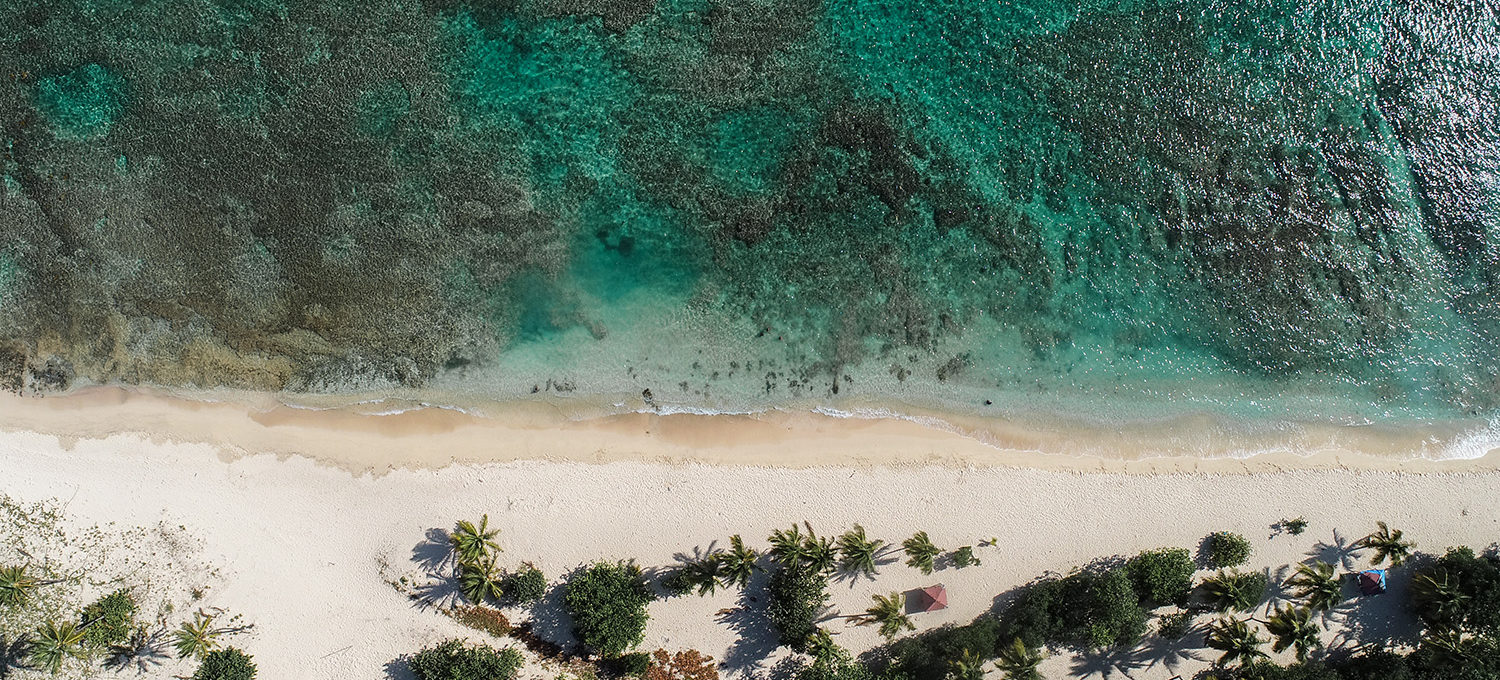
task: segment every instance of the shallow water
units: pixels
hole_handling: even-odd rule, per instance
[[[0,6],[0,320],[0,378],[37,393],[91,382],[303,392],[448,394],[454,403],[548,399],[585,413],[643,408],[735,411],[830,408],[1127,425],[1206,416],[1244,435],[1306,423],[1352,427],[1424,424],[1478,436],[1500,412],[1500,42],[1495,11],[1483,3],[1134,1],[568,0],[408,3],[385,8],[350,2],[41,0]]]

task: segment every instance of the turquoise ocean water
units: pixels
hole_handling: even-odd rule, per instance
[[[1186,420],[1255,434],[1302,426],[1423,428],[1485,448],[1500,408],[1500,24],[1488,3],[1357,0],[911,0],[437,0],[379,3],[242,0],[12,0],[0,13],[0,384],[39,394],[91,383],[245,389],[294,395],[415,395],[437,403],[553,402],[581,415],[640,409],[740,412],[779,409],[1065,422],[1104,429]]]

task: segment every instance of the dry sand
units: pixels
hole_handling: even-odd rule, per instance
[[[5,399],[0,405],[0,492],[23,499],[69,498],[69,511],[90,522],[182,523],[204,540],[204,557],[221,565],[225,576],[206,602],[245,615],[258,629],[235,643],[256,656],[265,679],[382,678],[395,657],[465,630],[430,610],[419,609],[381,579],[419,570],[432,531],[487,512],[499,528],[506,566],[532,561],[553,578],[595,558],[631,558],[655,567],[739,532],[761,549],[770,530],[807,519],[821,532],[836,533],[861,522],[873,536],[896,542],[921,529],[946,548],[998,538],[998,546],[977,549],[983,565],[926,576],[897,562],[882,567],[878,580],[835,583],[835,609],[858,614],[879,594],[942,582],[950,589],[951,609],[913,617],[920,629],[969,620],[995,606],[995,598],[1048,571],[1063,572],[1094,559],[1163,546],[1195,547],[1207,532],[1226,529],[1242,532],[1256,544],[1250,567],[1272,569],[1336,551],[1386,519],[1431,552],[1456,544],[1487,546],[1500,539],[1499,477],[1492,460],[1421,464],[1330,453],[1318,459],[1104,461],[1008,452],[906,422],[730,421],[718,430],[705,420],[637,417],[568,428],[477,425],[457,416],[396,421],[367,416],[248,411],[241,405],[188,405],[164,399],[101,390],[81,401]],[[698,649],[722,661],[729,676],[763,675],[778,658],[760,634],[742,636],[715,613],[737,605],[735,593],[654,602],[644,648]],[[1044,668],[1052,678],[1091,676],[1166,678],[1200,669],[1209,653],[1153,646],[1125,657],[1053,657]],[[1404,629],[1395,593],[1354,603],[1334,621],[1356,621],[1365,634]],[[858,652],[879,642],[873,630],[836,620],[828,622],[841,644]],[[1306,535],[1272,537],[1273,522],[1300,515],[1311,521]],[[557,625],[555,609],[538,609],[539,626]],[[1391,469],[1420,466],[1424,475]],[[1166,473],[1084,472],[1107,469]],[[692,458],[736,465],[680,462]]]

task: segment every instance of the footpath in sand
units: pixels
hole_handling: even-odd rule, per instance
[[[836,534],[860,522],[872,536],[896,543],[921,529],[947,549],[997,539],[994,547],[976,548],[981,566],[924,575],[894,557],[874,580],[835,581],[833,606],[841,614],[860,613],[875,595],[943,582],[949,590],[949,610],[912,616],[919,630],[970,620],[994,607],[998,597],[1047,572],[1064,572],[1098,558],[1165,546],[1195,547],[1212,530],[1234,530],[1252,539],[1256,549],[1247,568],[1277,570],[1312,557],[1331,558],[1385,519],[1430,553],[1452,545],[1488,546],[1500,538],[1500,475],[1481,466],[1421,474],[1333,469],[1271,472],[1139,474],[905,464],[879,466],[787,468],[632,462],[497,462],[359,472],[302,457],[264,454],[226,455],[220,447],[127,435],[77,439],[13,430],[0,436],[0,492],[22,500],[62,499],[70,514],[85,522],[180,523],[203,540],[203,558],[222,567],[222,577],[205,602],[243,615],[257,627],[232,643],[254,654],[264,679],[365,679],[386,677],[391,660],[449,636],[480,636],[413,602],[382,581],[389,574],[415,571],[454,520],[487,514],[500,533],[504,567],[532,561],[553,580],[592,559],[634,558],[644,567],[662,566],[737,533],[759,550],[772,530],[808,520],[819,533]],[[644,649],[697,649],[720,660],[728,677],[765,676],[780,657],[764,633],[742,636],[715,614],[738,605],[738,592],[723,591],[707,599],[691,596],[652,603]],[[1051,678],[1080,677],[1127,663],[1132,679],[1188,677],[1212,657],[1209,650],[1148,649],[1126,659],[1053,657],[1042,668]],[[1399,612],[1400,582],[1389,595],[1352,601],[1340,617],[1358,621],[1365,635],[1402,634],[1408,624]],[[880,643],[873,628],[830,619],[838,643],[857,652]],[[1304,536],[1273,535],[1274,522],[1299,515],[1310,521]],[[558,622],[556,589],[535,613],[546,630]],[[550,680],[556,672],[532,665],[526,675]],[[1344,644],[1336,629],[1324,641]]]

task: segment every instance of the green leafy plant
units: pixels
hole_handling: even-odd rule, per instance
[[[1225,531],[1211,533],[1207,540],[1207,555],[1209,567],[1220,569],[1238,566],[1245,563],[1251,553],[1251,543],[1243,536],[1236,533]]]
[[[193,680],[252,680],[256,677],[257,669],[252,657],[233,647],[208,653],[192,676]]]
[[[644,652],[634,652],[621,655],[607,660],[605,665],[616,677],[643,678],[651,666],[653,656]]]
[[[827,578],[822,572],[817,572],[806,567],[796,568],[780,568],[773,573],[768,584],[767,616],[777,631],[780,644],[789,646],[797,651],[804,651],[809,640],[817,631],[817,621],[828,601]]]
[[[805,563],[808,569],[820,573],[830,573],[834,568],[838,559],[838,552],[833,539],[828,537],[818,537],[809,535],[805,543],[804,548],[806,556]]]
[[[1205,639],[1205,645],[1222,653],[1215,663],[1220,666],[1227,666],[1232,663],[1237,663],[1243,666],[1267,656],[1260,648],[1264,642],[1255,630],[1250,627],[1247,622],[1233,619],[1223,619],[1211,625]]]
[[[435,646],[423,649],[408,660],[408,666],[417,680],[513,680],[524,663],[524,659],[518,651],[512,648],[497,649],[483,645],[466,645],[462,640],[451,639]]]
[[[1126,569],[1140,598],[1148,605],[1157,606],[1173,603],[1185,603],[1193,585],[1193,576],[1196,570],[1189,551],[1181,548],[1164,548],[1138,554],[1127,562]]]
[[[771,546],[768,554],[783,567],[798,567],[807,559],[807,537],[801,533],[801,527],[795,524],[788,530],[775,530],[768,540]]]
[[[1236,570],[1221,571],[1204,579],[1202,586],[1207,600],[1218,611],[1249,611],[1264,600],[1268,585],[1268,579],[1264,574],[1257,572],[1240,572]]]
[[[1343,600],[1343,583],[1336,575],[1336,569],[1332,563],[1317,561],[1309,564],[1299,564],[1293,576],[1287,579],[1285,584],[1297,598],[1301,598],[1306,606],[1313,611],[1330,611]]]
[[[995,667],[1002,672],[1002,677],[1006,680],[1044,680],[1038,669],[1045,656],[1040,650],[1028,646],[1018,636],[1011,644],[1000,648]]]
[[[875,559],[884,542],[878,539],[869,539],[861,525],[855,523],[854,528],[841,535],[838,540],[838,548],[840,556],[839,567],[848,572],[873,577],[876,571]]]
[[[38,628],[31,640],[28,651],[28,657],[31,663],[55,675],[60,672],[63,664],[69,658],[85,658],[81,646],[84,640],[84,631],[71,622],[58,623],[48,622]]]
[[[648,617],[645,607],[653,598],[640,569],[632,562],[598,562],[572,576],[565,586],[563,603],[573,621],[575,633],[586,646],[604,657],[618,656],[641,642]]]
[[[1312,620],[1312,610],[1305,607],[1282,606],[1277,608],[1266,622],[1267,631],[1274,637],[1272,651],[1279,653],[1290,647],[1295,648],[1296,658],[1300,661],[1305,661],[1309,652],[1321,644],[1320,629]]]
[[[490,556],[482,562],[462,562],[459,567],[459,590],[468,601],[477,605],[482,605],[488,600],[500,601],[503,594],[503,576],[495,565],[494,557]]]
[[[1392,568],[1398,567],[1408,559],[1415,544],[1410,541],[1404,540],[1402,530],[1391,530],[1384,521],[1378,521],[1377,526],[1377,531],[1358,541],[1356,545],[1363,549],[1369,549],[1375,551],[1370,563],[1374,565],[1380,565],[1388,559]]]
[[[499,532],[498,528],[493,530],[488,527],[488,517],[486,513],[477,525],[467,520],[458,520],[454,531],[450,533],[450,544],[459,563],[479,563],[485,561],[493,552],[502,550],[495,539]]]
[[[700,596],[713,594],[719,586],[724,564],[721,552],[712,552],[700,558],[687,563],[683,568],[689,581],[696,589]]]
[[[1304,533],[1309,523],[1304,517],[1300,517],[1289,519],[1285,519],[1280,522],[1281,528],[1291,535],[1300,535]]]
[[[224,635],[241,632],[249,626],[229,627],[216,627],[212,624],[219,617],[218,613],[209,614],[200,610],[195,613],[192,622],[183,622],[173,635],[173,644],[180,658],[192,657],[201,660],[209,653],[219,649],[219,641]]]
[[[529,603],[539,601],[545,596],[548,584],[547,579],[542,571],[536,567],[528,563],[505,577],[502,586],[503,591],[513,600],[520,603]]]
[[[1161,615],[1157,619],[1157,632],[1163,639],[1174,640],[1181,639],[1190,631],[1194,615],[1189,611],[1179,611]]]
[[[97,647],[105,647],[125,642],[132,633],[137,605],[129,591],[121,589],[109,594],[84,608],[81,614],[81,626],[84,631],[84,643]]]
[[[722,564],[722,573],[723,585],[743,588],[748,585],[751,578],[760,568],[756,563],[759,557],[758,553],[754,550],[746,547],[740,535],[735,535],[730,538],[731,549],[723,555]]]
[[[0,567],[0,605],[18,607],[25,604],[31,593],[37,589],[46,586],[64,582],[66,579],[39,579],[29,572],[29,567],[24,565]]]
[[[951,555],[955,567],[960,569],[981,564],[980,559],[975,556],[972,546],[964,546],[955,550]]]
[[[925,531],[919,531],[910,538],[904,541],[902,545],[904,551],[908,558],[907,565],[919,569],[925,574],[931,574],[934,569],[934,560],[942,551],[932,543]]]
[[[914,625],[904,611],[905,600],[903,595],[898,592],[893,592],[888,596],[872,595],[875,604],[857,618],[857,624],[862,625],[878,625],[880,634],[888,640],[892,639],[904,630],[916,630]]]

